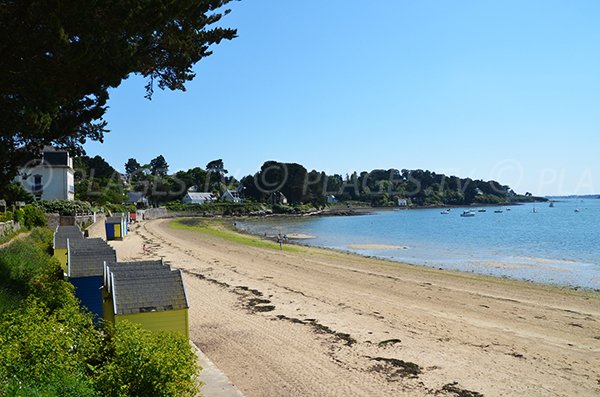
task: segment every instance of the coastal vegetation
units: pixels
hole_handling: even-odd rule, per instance
[[[304,252],[303,248],[298,246],[286,245],[281,246],[275,242],[262,239],[255,236],[247,235],[242,234],[227,227],[224,223],[217,221],[211,221],[196,219],[188,219],[178,219],[171,221],[170,225],[173,229],[194,231],[219,238],[234,243],[259,248],[264,248],[274,250],[283,250],[289,252]]]
[[[317,208],[339,201],[347,202],[352,201],[379,207],[399,205],[399,200],[407,206],[421,207],[426,206],[486,204],[505,204],[519,202],[546,201],[528,193],[524,195],[517,194],[508,186],[492,180],[488,181],[446,175],[424,170],[391,169],[356,172],[343,176],[339,174],[329,175],[324,172],[316,170],[309,171],[301,164],[266,161],[259,171],[238,181],[228,175],[221,159],[209,162],[205,169],[197,167],[170,175],[166,173],[160,175],[144,173],[134,170],[135,180],[138,188],[144,188],[139,182],[144,182],[153,202],[169,205],[173,209],[189,189],[198,191],[213,192],[218,195],[227,189],[236,189],[246,202],[268,204],[272,205],[274,212],[289,212],[290,205],[296,208],[290,212],[296,211],[299,206],[306,205]],[[138,163],[134,158],[128,161]],[[244,211],[254,211],[257,209],[248,209]],[[148,186],[154,187],[149,192]],[[285,202],[280,198],[285,196]]]
[[[197,373],[199,369],[193,352],[186,338],[173,334],[155,334],[126,322],[113,327],[106,326],[102,331],[96,328],[89,313],[83,312],[74,294],[72,285],[64,280],[60,264],[50,255],[52,236],[51,230],[36,228],[26,238],[14,241],[0,251],[0,354],[0,395],[7,396],[170,396],[195,396],[198,392]]]

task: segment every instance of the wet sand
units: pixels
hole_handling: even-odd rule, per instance
[[[155,220],[136,225],[125,241],[113,243],[121,260],[164,257],[165,261],[183,270],[190,304],[190,330],[192,339],[246,396],[456,396],[466,389],[489,396],[596,396],[600,394],[600,294],[401,264],[316,248],[303,248],[301,253],[251,247],[199,232],[171,229],[168,220]]]

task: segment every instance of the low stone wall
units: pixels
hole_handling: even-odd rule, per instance
[[[86,235],[90,238],[101,238],[106,240],[106,236],[105,219],[106,219],[105,214],[101,213],[96,214],[96,222],[93,223],[85,229]]]
[[[142,214],[142,219],[147,220],[163,218],[168,217],[169,215],[166,208],[162,207],[158,208],[153,208],[140,211]]]
[[[20,224],[12,221],[9,221],[5,222],[0,222],[0,237],[3,237],[15,231],[20,230]]]

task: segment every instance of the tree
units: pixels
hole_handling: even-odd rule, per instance
[[[132,178],[132,176],[136,174],[136,172],[142,168],[141,164],[135,159],[134,158],[130,158],[125,165],[125,171],[128,178]]]
[[[209,183],[210,188],[214,191],[218,191],[221,189],[221,185],[225,183],[225,175],[229,172],[224,168],[224,164],[222,159],[218,159],[210,162],[206,165],[206,172],[208,173]]]
[[[150,161],[150,171],[152,175],[157,176],[163,176],[167,175],[168,169],[169,168],[168,164],[165,159],[162,155],[160,155]]]
[[[131,74],[139,74],[147,80],[146,95],[151,98],[155,84],[162,89],[185,90],[185,83],[194,78],[193,65],[211,54],[210,46],[236,37],[236,30],[215,26],[230,10],[218,11],[232,0],[175,0],[167,2],[156,0],[141,0],[100,2],[89,0],[66,0],[59,3],[46,0],[3,1],[0,14],[0,74],[5,77],[0,80],[0,186],[6,186],[16,174],[19,167],[39,154],[44,145],[52,144],[56,146],[70,149],[73,155],[83,153],[82,145],[88,140],[102,141],[107,130],[107,123],[103,120],[110,88],[116,87]]]

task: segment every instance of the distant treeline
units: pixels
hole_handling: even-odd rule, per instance
[[[127,190],[144,192],[152,204],[162,204],[181,200],[189,189],[201,192],[212,192],[218,195],[228,189],[236,189],[244,200],[260,203],[281,204],[285,201],[293,205],[311,204],[319,207],[334,201],[360,201],[376,206],[395,206],[399,203],[412,206],[467,205],[476,203],[487,204],[496,204],[540,200],[529,193],[522,195],[515,193],[511,188],[496,181],[485,181],[446,175],[424,170],[391,169],[366,171],[343,175],[337,174],[330,175],[316,170],[309,171],[301,164],[266,161],[258,172],[238,180],[229,176],[222,159],[212,160],[204,168],[198,167],[170,174],[167,160],[161,154],[144,165],[131,157],[125,165],[126,175],[120,175],[101,156],[76,158],[76,198],[99,204],[109,202],[120,203]]]
[[[241,185],[245,196],[257,201],[268,201],[274,192],[282,192],[289,202],[294,204],[305,203],[323,204],[327,202],[328,197],[334,196],[339,201],[357,201],[368,202],[375,206],[394,206],[405,200],[408,205],[422,206],[437,205],[469,205],[474,203],[493,204],[537,200],[529,192],[522,196],[515,193],[511,188],[496,181],[487,181],[456,177],[423,170],[392,169],[384,170],[378,169],[368,172],[354,173],[343,176],[338,174],[330,175],[314,170],[309,172],[300,164],[270,161],[264,163],[259,172],[242,178]]]

